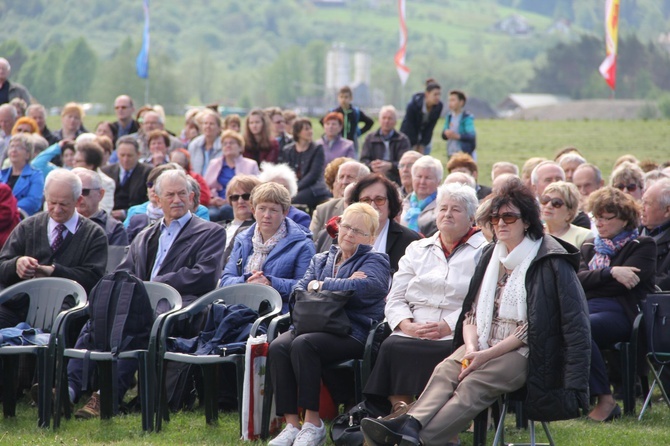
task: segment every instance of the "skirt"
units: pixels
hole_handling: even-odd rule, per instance
[[[364,394],[387,397],[393,395],[420,395],[425,387],[435,367],[452,353],[452,340],[437,341],[433,340],[425,340],[395,335],[391,335],[382,344],[375,364],[364,390]]]

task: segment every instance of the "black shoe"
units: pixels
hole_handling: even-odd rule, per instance
[[[421,427],[421,423],[410,415],[405,414],[391,420],[382,421],[378,419],[366,418],[361,421],[361,429],[364,435],[366,441],[369,446],[416,446],[420,445],[419,434]]]

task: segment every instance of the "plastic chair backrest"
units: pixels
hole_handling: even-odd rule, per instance
[[[154,318],[159,314],[172,310],[180,309],[182,305],[182,301],[181,296],[178,291],[171,286],[163,283],[156,282],[144,281],[144,284],[154,312]]]
[[[258,311],[263,301],[269,301],[273,311],[279,309],[280,312],[283,304],[280,294],[273,288],[268,286],[256,284],[238,284],[217,289],[208,294],[214,293],[228,305],[239,304],[243,304],[252,309]]]
[[[31,327],[40,328],[47,332],[51,332],[53,324],[61,310],[63,302],[66,296],[71,295],[74,299],[74,308],[84,306],[87,301],[87,295],[83,287],[76,282],[69,279],[51,277],[49,278],[39,278],[23,281],[3,290],[0,294],[0,303],[20,293],[26,293],[30,298],[29,310],[27,314],[26,321]]]
[[[124,246],[117,246],[113,245],[108,247],[108,253],[105,274],[115,271],[118,266],[124,258],[126,254],[128,247]]]

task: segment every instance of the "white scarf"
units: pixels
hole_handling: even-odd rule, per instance
[[[495,297],[499,275],[500,264],[502,263],[507,270],[512,270],[503,291],[498,315],[500,318],[519,321],[526,321],[527,313],[525,279],[526,273],[532,261],[536,256],[542,242],[542,238],[534,241],[526,236],[521,243],[514,248],[509,254],[505,245],[499,241],[496,245],[482,282],[476,308],[476,319],[479,349],[484,350],[490,347],[488,343],[491,330]]]

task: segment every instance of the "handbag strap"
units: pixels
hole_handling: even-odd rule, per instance
[[[661,365],[666,365],[670,364],[670,359],[666,361],[663,361],[658,358],[656,350],[654,346],[654,339],[655,341],[654,331],[656,323],[657,315],[659,305],[657,302],[651,304],[652,318],[651,322],[650,335],[650,348],[653,358],[655,362]],[[666,318],[664,315],[663,320],[663,326],[666,322]]]

